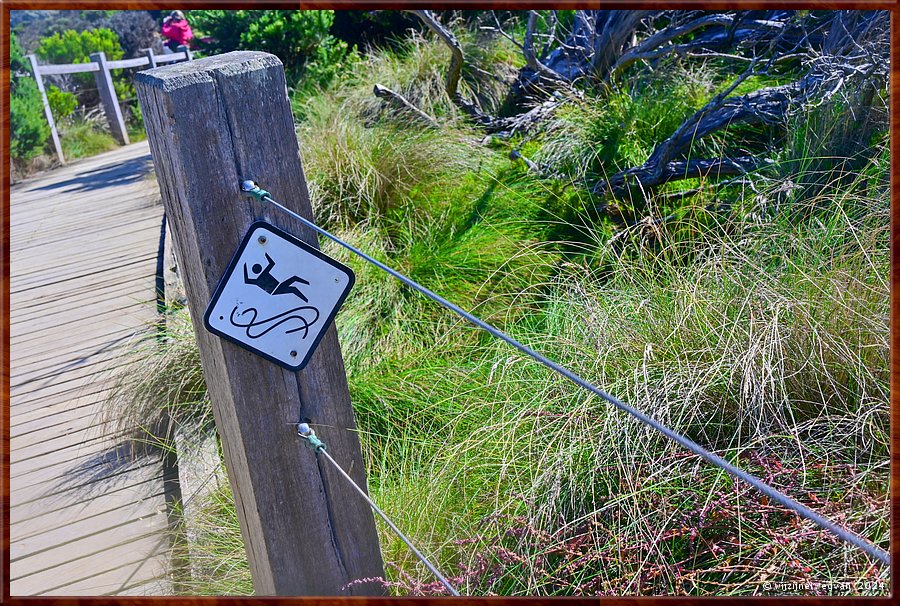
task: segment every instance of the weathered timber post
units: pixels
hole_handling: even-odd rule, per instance
[[[40,71],[40,67],[34,54],[27,55],[30,62],[35,80],[39,91],[41,95],[45,115],[48,121],[50,127],[52,140],[60,163],[65,164],[65,160],[57,130],[43,82],[43,78]]]
[[[185,54],[185,61],[193,61],[193,56],[189,46],[185,45],[179,45],[176,50]]]
[[[318,248],[315,233],[272,206],[241,195],[240,182],[255,179],[279,201],[307,218],[312,215],[281,63],[277,57],[262,52],[235,52],[138,72],[136,85],[164,204],[184,281],[206,380],[257,594],[272,595],[321,595],[384,594],[380,583],[364,583],[345,588],[353,580],[384,575],[373,514],[362,498],[328,465],[319,465],[315,454],[297,434],[296,422],[307,419],[328,446],[328,450],[364,488],[364,467],[335,327],[330,327],[304,370],[293,373],[206,331],[201,318],[218,282],[249,225],[262,218]]]
[[[157,67],[158,65],[156,60],[156,56],[152,47],[144,49],[144,55],[148,58],[149,64],[148,69],[152,69]]]
[[[90,54],[91,60],[99,65],[100,70],[95,73],[95,77],[105,115],[113,136],[120,144],[125,145],[129,144],[129,140],[123,117],[111,78],[111,74],[103,51]]]

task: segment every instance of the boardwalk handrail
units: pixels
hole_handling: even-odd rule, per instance
[[[38,68],[42,76],[47,75],[53,75],[68,74],[100,71],[100,64],[93,62],[87,62],[85,63],[57,64],[39,64]],[[124,60],[108,61],[107,65],[109,69],[122,69],[146,66],[151,64],[148,56]],[[155,55],[154,57],[157,64],[182,61],[188,58],[185,52],[179,52],[175,53],[162,55]]]
[[[123,60],[107,61],[103,52],[91,55],[91,61],[80,63],[58,64],[39,64],[35,54],[28,55],[36,82],[43,101],[44,112],[49,124],[54,145],[60,163],[65,164],[65,160],[43,82],[45,76],[81,73],[94,73],[101,96],[104,112],[113,134],[120,144],[129,144],[128,137],[119,105],[119,101],[111,84],[110,71],[116,69],[127,69],[147,66],[153,68],[160,64],[194,59],[188,46],[181,45],[175,53],[156,55],[151,48],[144,50],[146,56]]]
[[[91,62],[86,63],[72,64],[59,64],[39,65],[39,71],[41,75],[51,75],[68,74],[100,71],[100,65]]]

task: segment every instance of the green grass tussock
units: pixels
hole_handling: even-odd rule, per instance
[[[181,582],[181,590],[186,593],[196,592],[208,595],[253,596],[253,584],[241,535],[233,496],[227,482],[217,485],[192,505],[195,510],[190,517],[189,542],[178,543],[173,552],[173,556],[183,558],[188,562],[189,573]]]
[[[91,156],[116,149],[118,144],[109,132],[91,121],[83,121],[73,120],[60,128],[60,142],[64,156],[68,159],[77,159]]]
[[[838,209],[833,223],[864,238],[859,249],[843,252],[826,268],[785,245],[779,252],[792,262],[765,266],[753,261],[772,241],[818,248],[826,233],[809,234],[777,221],[723,242],[713,242],[700,262],[678,273],[641,259],[620,265],[620,272],[598,284],[590,271],[566,275],[548,306],[543,327],[517,335],[641,410],[730,458],[816,509],[836,511],[852,497],[855,513],[841,518],[853,529],[886,545],[887,469],[887,250],[875,247],[879,234],[869,225],[853,225]],[[470,592],[477,594],[660,593],[739,593],[760,591],[741,583],[771,568],[770,578],[799,582],[813,580],[824,571],[846,586],[870,573],[864,558],[793,518],[627,416],[495,343],[469,354],[468,372],[441,373],[414,389],[402,382],[402,394],[428,392],[428,401],[445,411],[458,411],[449,427],[430,427],[435,458],[421,475],[440,488],[417,519],[406,520],[414,532],[430,538],[437,513],[452,507],[444,495],[457,491],[466,504],[448,519],[435,549],[451,539],[463,542],[454,559]],[[723,519],[708,528],[698,521],[718,507]],[[809,540],[791,542],[790,558],[780,542],[798,532]],[[533,566],[550,550],[559,568]],[[374,476],[416,477],[406,469],[388,474],[379,466]],[[694,520],[684,531],[671,528],[675,519]],[[886,206],[871,222],[885,229]],[[682,538],[678,545],[660,545],[661,537]],[[392,501],[380,484],[374,490],[383,501]],[[395,419],[402,428],[420,419]],[[655,572],[648,579],[640,571],[647,566]],[[485,530],[486,518],[499,527]],[[470,547],[474,537],[483,550]]]
[[[173,449],[176,430],[180,429],[190,434],[207,431],[214,425],[201,366],[199,350],[195,340],[191,319],[187,309],[183,308],[166,315],[164,330],[154,327],[129,350],[127,371],[117,375],[107,405],[102,410],[104,422],[111,423],[116,432],[147,448]]]
[[[478,158],[461,153],[461,144],[444,141],[441,133],[425,130],[410,132],[389,124],[366,127],[353,114],[352,103],[332,105],[330,99],[308,106],[309,118],[301,125],[299,134],[306,171],[311,183],[311,192],[317,217],[324,223],[334,226],[366,222],[378,227],[390,214],[395,221],[414,205],[428,202],[428,196],[455,174],[476,168]]]

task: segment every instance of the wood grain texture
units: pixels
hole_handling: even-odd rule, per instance
[[[352,581],[384,574],[373,515],[365,502],[331,469],[320,467],[314,454],[296,434],[295,424],[301,419],[311,422],[331,452],[361,486],[365,486],[364,469],[336,331],[332,324],[305,370],[294,374],[204,330],[202,317],[213,292],[246,230],[255,220],[266,220],[318,249],[315,233],[270,206],[241,195],[239,183],[253,178],[293,211],[312,218],[281,62],[272,55],[255,52],[236,52],[141,72],[136,83],[169,224],[183,276],[207,382],[238,511],[256,592],[263,595],[319,595],[382,594],[383,590],[376,582],[345,587]]]

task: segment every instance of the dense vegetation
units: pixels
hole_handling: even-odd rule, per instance
[[[36,55],[41,64],[89,62],[91,53],[104,52],[109,60],[136,57],[146,48],[159,45],[156,23],[147,11],[11,11],[11,49],[14,39],[17,48]],[[93,155],[116,147],[116,142],[110,134],[99,106],[100,100],[93,73],[47,76],[44,81],[49,103],[59,132],[64,155],[69,160]],[[29,64],[25,60],[13,73],[13,79],[21,82],[32,81],[25,88],[35,88],[34,100],[27,106],[13,102],[10,109],[13,124],[25,122],[38,109],[44,126],[30,135],[13,129],[11,151],[14,177],[21,176],[52,164],[55,160],[50,158],[49,132]],[[122,108],[131,140],[143,138],[143,125],[132,82],[133,70],[118,70],[113,72],[113,83]]]
[[[663,140],[722,90],[734,98],[795,79],[800,64],[742,79],[745,64],[718,57],[688,60],[676,54],[628,66],[617,79],[568,97],[536,130],[489,138],[446,88],[447,46],[433,34],[411,32],[388,47],[363,51],[313,88],[298,69],[291,96],[317,220],[327,228],[635,406],[884,548],[888,546],[888,270],[889,161],[885,89],[879,88],[861,108],[840,95],[807,104],[766,124],[735,125],[697,143],[690,151],[711,158],[737,148],[771,160],[737,176],[702,175],[611,195],[584,185],[645,162]],[[337,320],[373,498],[467,595],[785,594],[886,595],[888,579],[883,567],[631,419],[328,243],[324,250],[355,269],[357,283]],[[196,434],[211,421],[188,313],[172,310],[166,347],[152,341],[123,381],[111,407],[124,427],[156,443],[171,441],[172,425]],[[188,592],[248,594],[253,590],[227,482],[205,496],[200,517],[192,519]],[[465,55],[459,89],[485,111],[502,112],[510,84],[525,62],[514,42],[475,19],[451,24]],[[388,587],[400,594],[440,594],[442,589],[387,527],[380,527]],[[376,82],[396,92],[436,122],[428,128],[370,92]],[[522,34],[525,21],[513,14],[503,23],[507,33]],[[533,163],[509,160],[513,150]]]
[[[292,80],[311,90],[328,84],[335,76],[358,58],[356,48],[371,40],[384,43],[401,34],[415,20],[400,13],[375,15],[352,11],[341,13],[337,20],[334,11],[256,11],[188,10],[188,18],[197,35],[192,43],[197,57],[240,49],[264,50],[282,58]],[[163,53],[159,30],[164,11],[12,11],[11,26],[17,56],[21,56],[19,40],[27,52],[36,54],[42,63],[79,63],[88,61],[91,53],[103,51],[109,60],[138,57],[147,47]],[[99,96],[92,74],[76,74],[45,77],[48,99],[59,130],[64,154],[69,160],[89,156],[116,147],[99,109]],[[53,162],[47,155],[31,161],[48,150],[49,128],[38,124],[34,117],[40,115],[40,99],[34,86],[26,82],[31,67],[21,60],[15,63],[14,81],[18,87],[11,109],[14,127],[12,155],[15,174],[24,174]],[[133,70],[113,71],[114,88],[123,108],[131,139],[143,137],[143,124],[133,85]]]
[[[343,62],[348,60],[349,48],[346,42],[329,33],[334,21],[334,11],[260,10],[192,10],[187,15],[192,24],[203,37],[199,43],[200,50],[208,54],[217,54],[240,49],[259,50],[274,54],[282,60],[291,80],[308,86],[325,85],[343,68]]]
[[[36,83],[30,76],[30,68],[16,37],[13,33],[10,37],[10,155],[24,161],[30,159],[39,153],[50,132],[49,127],[43,114],[42,100]]]

